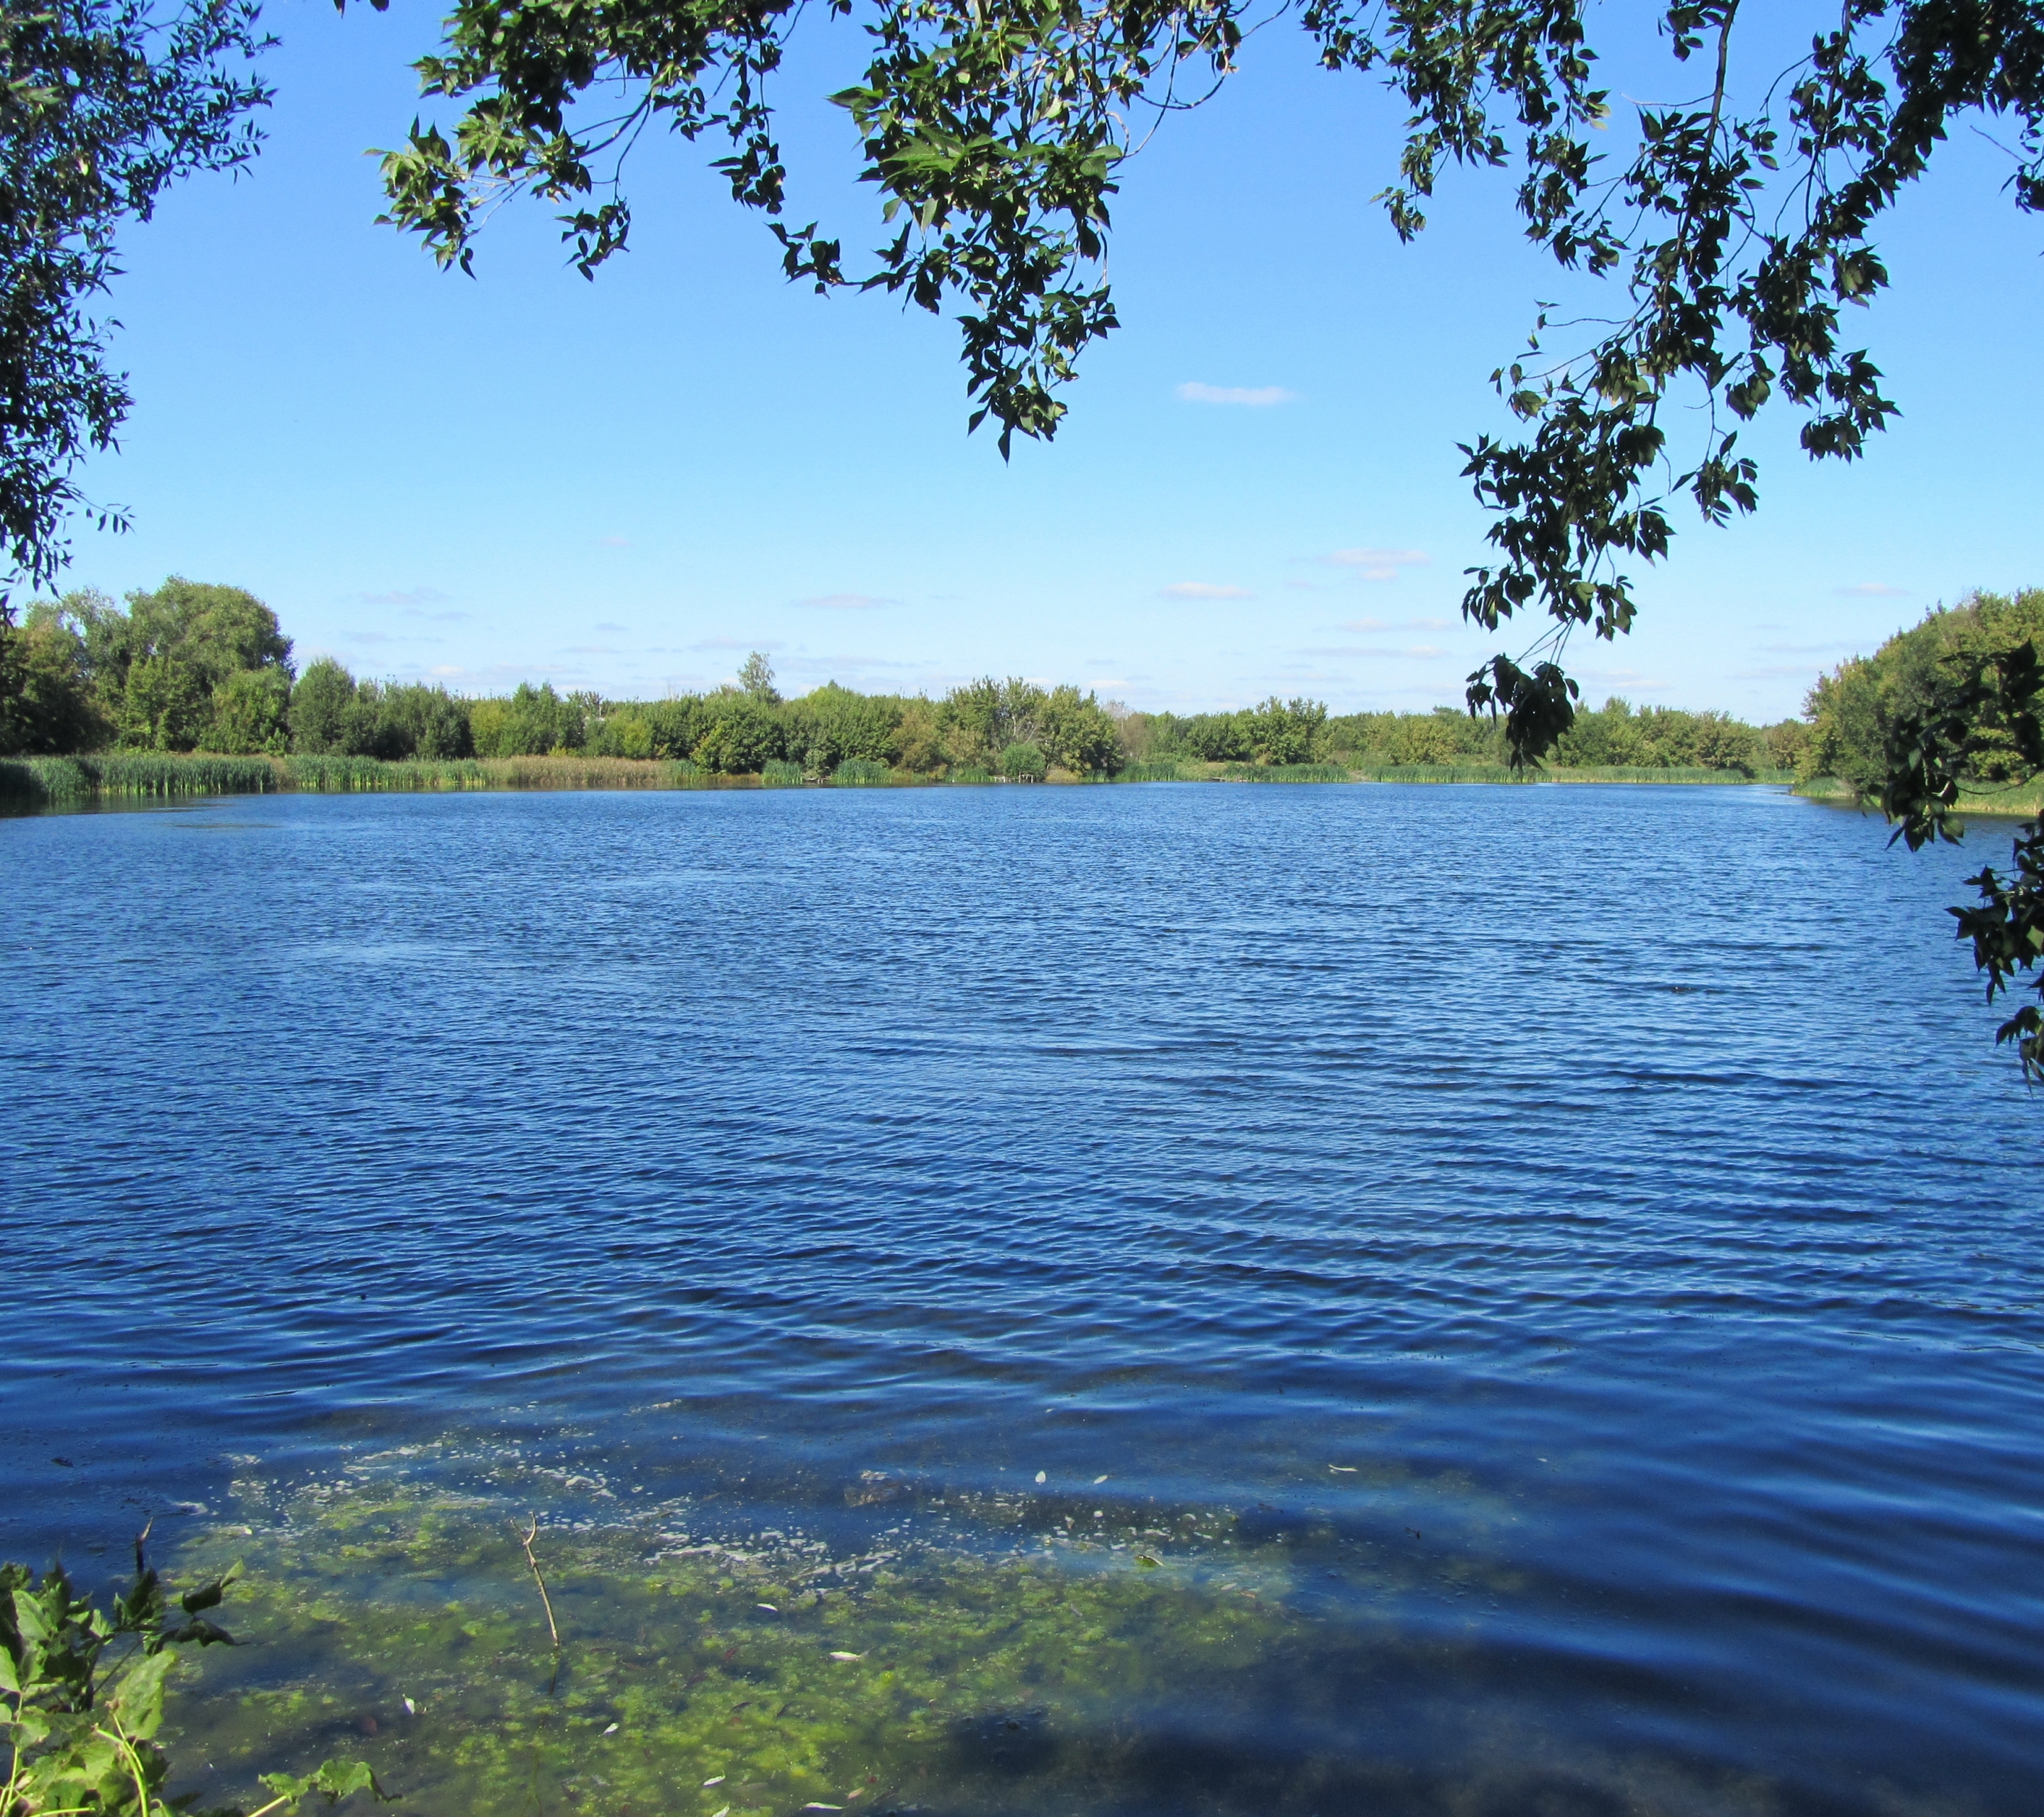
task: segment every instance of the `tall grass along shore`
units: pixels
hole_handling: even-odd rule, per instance
[[[363,757],[229,757],[203,754],[119,753],[0,759],[0,798],[18,806],[54,807],[98,801],[287,793],[406,793],[476,790],[574,790],[995,786],[1013,781],[984,770],[964,770],[942,778],[855,759],[824,778],[805,777],[797,766],[770,763],[756,774],[711,772],[686,760],[548,756],[433,760],[388,760]],[[1350,766],[1331,763],[1264,766],[1178,760],[1133,765],[1097,777],[1047,769],[1043,782],[1470,783],[1785,783],[1792,772],[1577,766],[1520,778],[1500,764]],[[2034,807],[1981,807],[1975,812],[2034,812]]]

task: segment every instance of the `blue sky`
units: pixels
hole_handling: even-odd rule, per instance
[[[1218,100],[1169,123],[1124,169],[1110,267],[1124,328],[1089,354],[1058,440],[1001,462],[990,434],[970,436],[955,328],[878,296],[822,298],[786,285],[763,225],[733,207],[704,149],[659,144],[633,164],[634,248],[590,285],[567,267],[547,209],[509,207],[488,229],[473,280],[438,271],[416,244],[380,225],[373,147],[396,143],[418,106],[409,62],[432,44],[437,10],[397,0],[387,14],[294,0],[275,10],[270,144],[251,173],[186,185],[125,244],[116,350],[138,397],[120,452],[88,470],[89,490],[134,512],[129,536],[80,536],[67,581],[120,594],[174,573],[247,586],[272,605],[305,657],[336,654],[361,674],[439,678],[467,692],[543,678],[625,697],[713,684],[763,647],[792,690],[820,683],[935,690],[982,672],[1075,681],[1139,706],[1189,709],[1308,692],[1343,709],[1459,701],[1462,676],[1492,649],[1530,641],[1462,626],[1456,607],[1487,522],[1460,477],[1456,443],[1504,426],[1487,380],[1559,282],[1520,241],[1500,177],[1451,176],[1418,244],[1400,247],[1370,199],[1394,170],[1400,113],[1372,79],[1319,71],[1297,29],[1281,21],[1254,38]],[[1857,467],[1811,466],[1777,414],[1745,437],[1763,464],[1762,514],[1723,532],[1682,517],[1672,560],[1642,574],[1640,628],[1616,646],[1578,640],[1570,656],[1588,692],[1773,718],[1795,711],[1815,673],[1969,588],[2044,584],[2044,512],[2035,502],[2044,225],[2008,201],[2004,155],[1965,131],[1883,234],[1895,288],[1861,321],[1904,414]],[[818,216],[853,248],[880,238],[847,124],[819,98],[859,72],[857,27],[816,20],[780,80],[797,221]],[[1644,51],[1613,86],[1658,96],[1675,86]]]

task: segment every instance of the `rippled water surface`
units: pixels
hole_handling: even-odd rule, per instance
[[[390,1481],[478,1508],[531,1506],[568,1535],[790,1536],[863,1555],[927,1543],[995,1575],[940,1592],[993,1608],[1017,1559],[1038,1612],[1131,1638],[1121,1692],[1035,1695],[1062,1668],[952,1637],[923,1661],[1015,1717],[968,1772],[914,1766],[930,1811],[2016,1812],[2034,1810],[2044,1729],[2038,1138],[2044,1131],[1940,911],[1998,835],[1911,859],[1876,824],[1763,789],[1159,787],[277,799],[0,821],[7,1342],[0,1354],[0,1550],[110,1573],[142,1518],[198,1546],[222,1517],[282,1534],[294,1496]],[[1225,1638],[1158,1615],[1165,1584],[1268,1622]],[[860,1619],[912,1623],[912,1577],[871,1604]],[[562,1809],[623,1809],[601,1779],[561,1791]]]

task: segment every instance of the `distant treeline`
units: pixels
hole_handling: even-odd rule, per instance
[[[1967,720],[1965,741],[1975,781],[1986,789],[2028,782],[2032,778],[2008,731],[1964,705],[1963,683],[1979,659],[2004,653],[2030,642],[2044,654],[2044,589],[2027,589],[2011,597],[1976,592],[1951,608],[1934,608],[1919,624],[1891,637],[1869,658],[1854,658],[1817,682],[1806,704],[1811,740],[1800,772],[1806,778],[1833,778],[1862,799],[1877,800],[1888,770],[1887,743],[1890,730],[1905,719],[1926,723],[1959,716]]]
[[[754,654],[734,681],[709,693],[636,702],[523,683],[507,697],[465,697],[434,685],[358,679],[332,659],[315,659],[298,674],[274,613],[244,590],[175,578],[120,605],[90,590],[32,605],[6,644],[7,718],[0,727],[0,750],[21,755],[142,751],[450,762],[551,755],[667,760],[722,775],[769,775],[774,780],[897,773],[957,779],[1111,774],[1191,763],[1278,767],[1495,766],[1505,757],[1499,728],[1455,709],[1331,716],[1323,702],[1272,698],[1251,709],[1187,716],[1132,711],[1073,686],[983,678],[941,696],[863,694],[832,683],[784,699],[766,657]],[[1640,709],[1617,698],[1581,716],[1555,756],[1562,766],[1753,774],[1797,768],[1810,729],[1797,721],[1755,728],[1719,713]]]

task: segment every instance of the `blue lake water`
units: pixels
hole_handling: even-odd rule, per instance
[[[2038,1099],[2025,1089],[1942,909],[2002,834],[1911,858],[1876,823],[1758,788],[1157,787],[283,797],[0,820],[0,1181],[10,1316],[0,1358],[0,1552],[110,1574],[144,1518],[167,1535],[220,1508],[237,1473],[288,1486],[368,1456],[543,1458],[560,1497],[715,1494],[736,1526],[865,1519],[870,1483],[904,1532],[927,1504],[1022,1493],[1082,1531],[1095,1506],[1228,1513],[1250,1539],[1318,1533],[1335,1563],[1295,1585],[1292,1684],[1345,1673],[1373,1688],[1312,1710],[1282,1686],[1190,1724],[1215,1777],[1253,1761],[1261,1810],[1956,1813],[2034,1811],[2044,1742],[2044,1374]],[[1310,1756],[1381,1768],[1370,1805],[1301,1791],[1286,1775]],[[1163,1776],[1117,1784],[1116,1811],[1220,1809]]]

